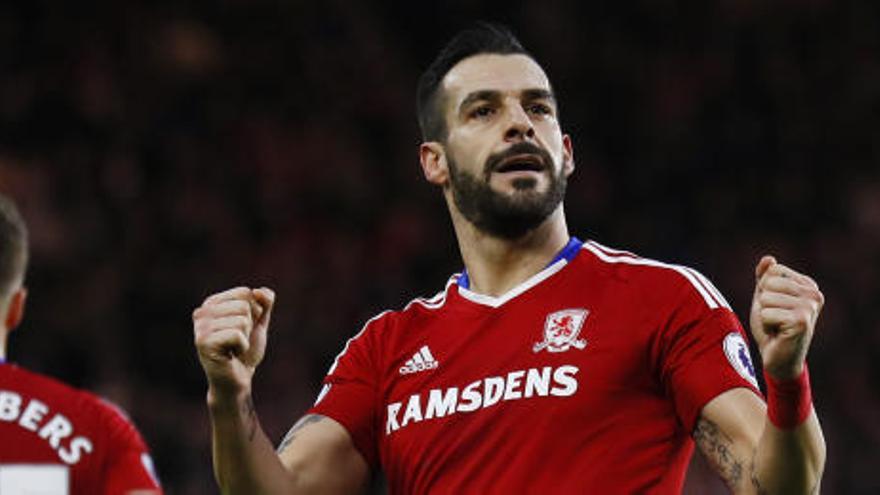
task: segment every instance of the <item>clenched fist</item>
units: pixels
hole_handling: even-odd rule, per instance
[[[784,380],[797,377],[803,369],[808,349],[813,336],[817,319],[824,303],[824,297],[813,279],[777,262],[772,256],[764,256],[756,267],[756,288],[754,294],[750,317],[751,330],[761,353],[765,370],[777,379]]]
[[[249,391],[254,371],[264,357],[269,323],[275,295],[271,289],[265,288],[253,289],[246,287],[238,287],[209,296],[193,313],[194,340],[198,355],[210,385],[211,393],[231,396],[238,392]]]

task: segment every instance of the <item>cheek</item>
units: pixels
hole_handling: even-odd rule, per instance
[[[553,158],[556,164],[561,165],[564,161],[564,148],[562,135],[557,126],[553,125],[551,129],[547,129],[545,132],[541,133],[543,142],[546,150],[548,151]]]
[[[451,139],[446,147],[447,153],[455,163],[457,169],[465,170],[475,174],[481,173],[488,155],[479,145],[479,143],[459,139],[454,143]]]

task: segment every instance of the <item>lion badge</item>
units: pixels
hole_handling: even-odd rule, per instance
[[[546,319],[543,332],[544,340],[534,344],[533,349],[535,353],[545,349],[549,352],[554,353],[568,351],[572,346],[578,349],[584,349],[587,344],[586,339],[578,339],[582,327],[589,313],[587,309],[566,309],[549,314]]]

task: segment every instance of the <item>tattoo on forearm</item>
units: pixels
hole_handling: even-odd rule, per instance
[[[731,449],[733,442],[711,421],[701,418],[693,434],[694,439],[703,454],[732,491],[739,486],[743,478],[743,461],[736,458]]]
[[[277,452],[281,453],[292,443],[295,438],[297,433],[303,428],[308,425],[314,423],[324,420],[327,417],[317,414],[310,414],[303,417],[296,422],[286,434],[277,448]]]
[[[757,476],[757,472],[752,468],[751,477],[751,482],[754,488],[757,495],[769,495],[768,493],[761,484]]]
[[[247,423],[248,433],[248,441],[252,442],[256,434],[258,422],[255,406],[252,398],[248,397],[242,406],[241,411]]]

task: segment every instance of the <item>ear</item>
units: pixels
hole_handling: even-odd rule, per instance
[[[448,183],[449,177],[448,166],[445,149],[438,141],[422,142],[419,148],[419,154],[421,166],[425,177],[427,181],[435,185],[444,186]]]
[[[13,293],[10,299],[4,322],[7,330],[11,331],[17,327],[22,321],[27,297],[27,289],[22,287]]]
[[[562,138],[563,150],[563,170],[566,177],[570,176],[575,168],[574,162],[573,147],[571,139],[569,135],[564,134]]]

